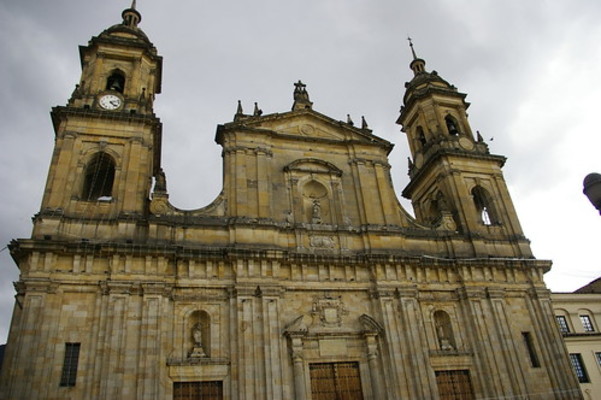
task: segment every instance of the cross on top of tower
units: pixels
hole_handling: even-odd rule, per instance
[[[410,46],[413,57],[414,60],[418,58],[414,49],[413,42],[412,43],[412,38],[408,36],[407,40],[409,41],[409,46]]]

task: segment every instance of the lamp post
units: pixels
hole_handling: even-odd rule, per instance
[[[599,212],[601,215],[601,174],[597,173],[590,173],[584,178],[583,185],[583,193],[587,196],[590,201]]]

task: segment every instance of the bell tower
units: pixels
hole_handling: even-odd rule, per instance
[[[87,46],[80,46],[81,78],[66,106],[53,107],[51,113],[55,134],[55,146],[40,212],[35,216],[33,238],[52,238],[66,235],[87,238],[92,236],[115,237],[109,227],[98,229],[101,224],[116,226],[115,221],[135,221],[146,214],[152,179],[160,169],[161,145],[161,122],[153,113],[153,99],[161,90],[162,58],[144,32],[138,27],[141,17],[134,0],[129,8],[122,12],[122,22],[109,28],[90,40]]]
[[[410,67],[414,74],[413,79],[405,84],[406,90],[398,121],[407,136],[412,157],[409,161],[410,182],[403,191],[403,196],[411,200],[418,221],[437,229],[453,231],[471,237],[476,256],[499,256],[491,243],[510,242],[512,251],[504,251],[503,256],[531,257],[529,242],[524,236],[501,170],[506,160],[503,156],[490,154],[488,146],[479,133],[474,134],[468,120],[466,96],[438,75],[437,71],[427,72],[425,61],[417,56],[410,39],[410,44],[413,57]]]

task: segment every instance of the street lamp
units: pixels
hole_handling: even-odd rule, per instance
[[[583,193],[587,196],[590,201],[601,214],[601,174],[597,173],[590,173],[584,178],[583,185]]]

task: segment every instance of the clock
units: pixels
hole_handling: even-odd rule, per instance
[[[105,94],[100,97],[98,103],[100,107],[106,110],[110,110],[110,111],[119,109],[122,104],[122,98],[114,94]]]

